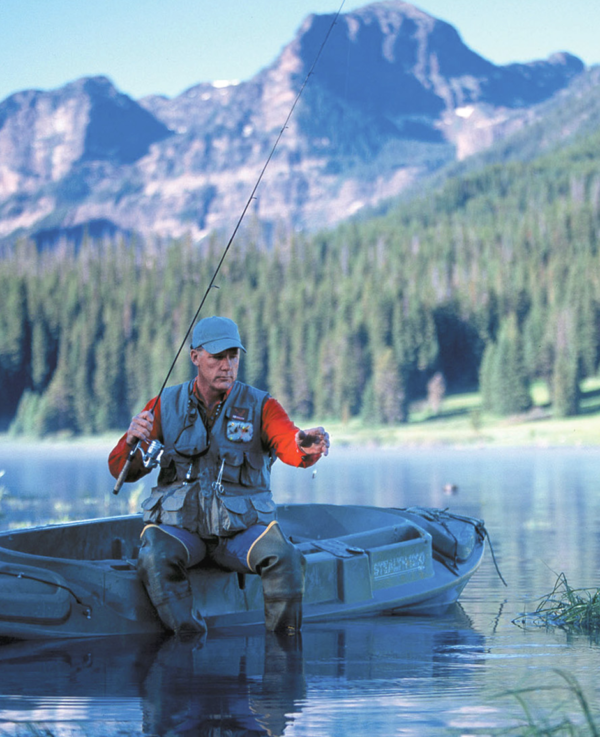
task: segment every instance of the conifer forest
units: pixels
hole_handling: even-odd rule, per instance
[[[578,414],[580,381],[597,373],[600,351],[600,172],[597,167],[600,139],[597,135],[528,163],[496,164],[446,180],[443,185],[396,205],[382,215],[345,223],[332,230],[315,234],[279,233],[266,245],[252,222],[237,234],[201,315],[225,314],[238,322],[247,353],[241,361],[240,379],[271,392],[296,420],[362,417],[367,423],[392,424],[409,420],[411,402],[427,395],[436,382],[450,392],[479,388],[485,410],[500,416],[523,412],[531,406],[530,383],[541,378],[547,383],[555,417]],[[215,234],[200,244],[182,240],[144,242],[126,237],[59,245],[39,251],[26,238],[4,248],[0,261],[0,429],[18,433],[72,432],[80,435],[127,428],[130,418],[159,390],[228,240]],[[194,375],[186,347],[176,365],[170,382],[182,381]]]

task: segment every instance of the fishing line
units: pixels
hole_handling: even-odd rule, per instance
[[[219,261],[207,288],[182,340],[150,411],[153,413],[173,371],[177,361],[199,316],[211,289],[216,288],[215,281],[250,205],[255,198],[256,192],[271,161],[299,101],[317,64],[345,3],[343,0],[324,38],[313,62],[297,94],[252,190]],[[142,442],[138,439],[131,450],[114,487],[113,493],[118,494],[125,480],[132,462]]]

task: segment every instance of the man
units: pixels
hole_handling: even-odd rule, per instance
[[[305,560],[299,551],[286,539],[278,525],[270,489],[270,469],[276,457],[290,465],[307,468],[329,452],[329,437],[322,427],[301,431],[293,424],[279,403],[266,393],[237,381],[240,350],[245,352],[236,323],[225,317],[203,318],[193,329],[190,357],[198,372],[193,381],[165,389],[159,400],[153,399],[132,420],[129,428],[109,456],[109,469],[117,478],[132,448],[139,439],[145,444],[157,439],[164,445],[157,485],[142,505],[147,526],[143,529],[137,570],[164,625],[177,634],[206,631],[202,613],[195,611],[187,569],[207,557],[231,571],[258,573],[262,579],[267,630],[294,633],[300,629]],[[135,481],[148,472],[138,453],[130,466],[126,481]]]

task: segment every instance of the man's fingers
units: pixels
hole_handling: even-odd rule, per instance
[[[150,438],[150,434],[152,430],[154,418],[152,413],[148,411],[143,411],[132,418],[127,434],[127,441],[129,445],[133,445],[137,440],[148,441]]]

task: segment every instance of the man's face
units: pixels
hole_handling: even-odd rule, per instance
[[[192,349],[190,354],[192,362],[197,368],[200,387],[201,391],[207,391],[211,393],[226,393],[236,380],[239,368],[239,348],[231,348],[217,354],[210,354],[206,350]]]

